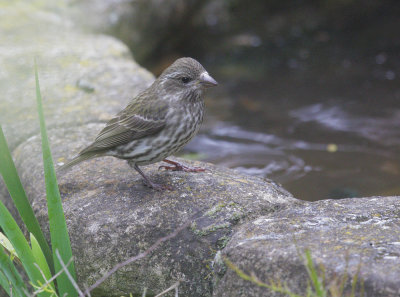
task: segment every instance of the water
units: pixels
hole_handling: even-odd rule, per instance
[[[283,76],[274,81],[249,81],[232,83],[228,81],[222,83],[216,91],[210,93],[206,102],[208,114],[204,129],[183,151],[195,153],[199,159],[239,170],[244,173],[272,179],[280,183],[298,198],[312,201],[321,199],[400,194],[400,101],[400,87],[396,79],[375,78],[368,72],[356,81],[352,78],[350,84],[346,82],[346,77],[327,76],[322,82],[316,83],[313,78],[301,79]]]

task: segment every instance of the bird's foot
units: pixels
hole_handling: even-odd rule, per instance
[[[172,192],[173,188],[173,187],[168,185],[158,184],[151,181],[152,180],[148,178],[138,166],[137,164],[133,164],[133,168],[143,177],[143,181],[145,185],[158,191],[171,190]]]
[[[155,190],[159,191],[163,191],[167,190],[172,191],[174,190],[172,186],[167,185],[163,184],[159,184],[152,182],[149,180],[143,180],[144,185]]]
[[[189,167],[181,164],[177,162],[165,159],[163,161],[170,164],[175,165],[173,166],[169,166],[163,165],[159,166],[158,170],[162,169],[175,171],[194,172],[204,172],[205,170],[205,169],[198,167]]]

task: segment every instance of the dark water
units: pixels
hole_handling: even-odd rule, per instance
[[[197,58],[221,85],[210,91],[206,100],[207,114],[203,130],[182,152],[188,156],[233,168],[245,173],[272,179],[280,183],[298,198],[306,200],[384,195],[400,195],[400,34],[400,2],[396,0],[346,1],[251,1],[232,1],[188,2],[188,13],[179,18],[178,12],[171,20],[171,27],[159,44],[154,53],[138,60],[157,75],[178,56],[191,56]],[[207,4],[203,9],[190,9],[190,3]],[[155,29],[156,34],[146,34],[143,40],[162,34],[160,27]],[[134,54],[138,52],[140,43],[130,43]]]
[[[297,75],[282,74],[270,79],[241,82],[222,81],[218,90],[211,91],[206,101],[208,113],[203,131],[186,148],[184,153],[195,153],[197,158],[232,168],[248,174],[269,178],[280,183],[297,197],[306,200],[400,194],[400,86],[397,72],[390,70],[382,71],[378,76],[372,62],[371,70],[364,72],[357,71],[356,78],[351,72],[340,76],[328,73],[319,82],[320,72],[303,79]]]

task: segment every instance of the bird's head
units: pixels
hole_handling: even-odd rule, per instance
[[[177,95],[182,100],[196,101],[200,99],[203,92],[206,88],[212,87],[217,85],[217,82],[213,79],[199,62],[191,58],[180,58],[167,68],[163,72],[156,81],[156,82],[163,90],[169,94]]]

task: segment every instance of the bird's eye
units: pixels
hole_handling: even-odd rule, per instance
[[[190,82],[191,80],[191,78],[189,77],[182,77],[181,80],[184,84],[186,84]]]

